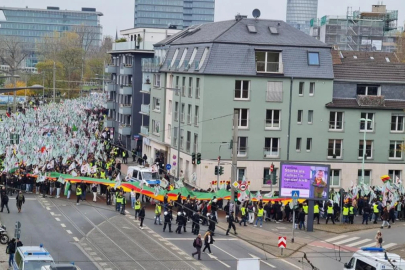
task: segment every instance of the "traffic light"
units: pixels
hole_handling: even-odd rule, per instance
[[[223,175],[224,173],[224,167],[222,166],[220,166],[218,171],[219,175]]]
[[[234,193],[234,201],[237,202],[238,200],[238,191],[235,190]]]
[[[201,164],[201,153],[197,153],[197,164]]]
[[[192,153],[192,164],[195,165],[196,163],[196,157],[195,153]]]
[[[218,170],[218,166],[215,166],[215,175],[218,175],[219,171]]]

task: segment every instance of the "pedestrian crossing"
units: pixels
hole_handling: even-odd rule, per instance
[[[351,249],[350,250],[363,247],[373,247],[377,244],[376,243],[375,239],[369,238],[363,238],[354,236],[344,235],[341,235],[330,238],[319,242],[322,242],[322,246],[328,245],[335,246],[347,247]],[[382,247],[386,249],[388,249],[397,246],[397,243],[389,243],[383,242]],[[317,247],[316,243],[318,242],[314,242],[313,245]]]

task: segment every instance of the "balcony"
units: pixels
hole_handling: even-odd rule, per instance
[[[281,62],[270,62],[260,61],[256,61],[256,67],[257,73],[283,73],[283,63]]]
[[[140,113],[145,115],[149,115],[150,111],[150,107],[149,104],[141,104],[141,109]]]
[[[130,136],[131,134],[131,126],[129,125],[120,125],[118,131],[119,134],[126,136]]]
[[[132,104],[120,104],[119,109],[119,113],[125,115],[131,115],[132,113]]]
[[[377,107],[381,107],[385,106],[385,97],[383,96],[365,95],[357,95],[357,103],[361,106],[368,107],[366,106]]]
[[[264,158],[280,158],[280,152],[281,148],[273,147],[269,148],[271,147],[265,147],[263,151],[264,151]]]
[[[115,107],[114,100],[107,100],[105,108],[108,109],[114,109]]]
[[[132,85],[121,85],[121,86],[119,90],[119,94],[124,95],[132,95]]]
[[[327,151],[327,158],[330,159],[342,159],[343,151],[343,149],[338,147],[339,148],[334,147],[336,148],[328,148]]]
[[[120,71],[120,75],[132,75],[133,73],[133,69],[132,64],[125,64],[121,66]]]
[[[115,91],[116,87],[115,84],[111,83],[107,83],[105,86],[106,91]]]
[[[142,59],[142,71],[145,72],[158,72],[160,68],[160,58],[158,57],[154,57],[156,58],[152,58]]]
[[[141,126],[140,132],[142,135],[149,136],[149,127],[147,126]]]
[[[139,92],[146,94],[150,94],[151,90],[151,84],[142,84],[142,90]]]
[[[117,73],[117,66],[113,65],[107,65],[105,69],[105,72],[108,73]]]
[[[113,122],[112,118],[107,118],[103,120],[104,124],[104,128],[109,127],[107,128],[112,127],[113,127]]]

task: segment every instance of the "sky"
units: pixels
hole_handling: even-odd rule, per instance
[[[121,30],[133,27],[134,4],[135,0],[70,0],[66,2],[59,0],[0,0],[0,6],[15,7],[44,8],[48,6],[59,6],[61,10],[67,9],[70,10],[81,10],[82,7],[94,7],[105,15],[100,19],[103,26],[103,34],[108,35],[115,36],[116,29]],[[276,19],[285,20],[286,14],[286,4],[288,0],[277,1],[273,0],[216,0],[215,21],[219,21],[232,19],[238,13],[252,17],[252,11],[256,8],[260,9],[262,19]],[[347,11],[347,7],[352,7],[353,10],[370,11],[373,4],[378,4],[382,0],[319,0],[318,7],[318,16],[319,18],[325,15],[345,16]],[[399,15],[398,26],[404,26],[405,14],[405,0],[386,0],[382,3],[386,5],[388,10],[399,10]]]

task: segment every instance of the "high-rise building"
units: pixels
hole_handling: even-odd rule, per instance
[[[171,28],[183,29],[191,25],[200,24],[214,21],[215,0],[135,0],[134,27]]]
[[[26,61],[26,66],[35,66],[37,59],[35,53],[36,43],[41,42],[41,38],[54,32],[77,31],[85,26],[88,30],[92,32],[91,38],[93,43],[97,45],[101,44],[102,36],[102,27],[99,20],[100,16],[104,16],[101,12],[97,12],[95,8],[82,8],[81,11],[62,10],[58,7],[46,7],[48,9],[24,8],[0,7],[0,36],[9,36],[20,37],[24,42],[28,44],[27,48],[34,52]]]
[[[318,0],[287,0],[287,9],[286,22],[291,25],[300,30],[308,34],[310,29],[310,23],[311,19],[317,17]]]

